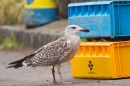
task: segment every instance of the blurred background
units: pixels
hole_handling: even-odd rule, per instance
[[[17,24],[24,24],[29,26],[29,24],[26,23],[30,23],[30,25],[31,27],[31,23],[30,21],[36,22],[34,21],[37,20],[37,22],[42,21],[37,19],[40,17],[37,16],[41,16],[40,18],[43,18],[44,20],[41,24],[42,24],[46,23],[51,22],[58,19],[67,19],[68,17],[68,5],[69,3],[82,2],[93,1],[97,1],[95,0],[43,0],[45,1],[41,0],[12,0],[14,1],[10,0],[0,0],[0,25],[6,25],[10,24],[8,25]],[[45,20],[45,18],[46,20],[48,16],[48,22],[47,19],[45,23]],[[51,12],[47,12],[46,9],[49,11]],[[52,13],[53,14],[48,14],[48,13]],[[53,17],[53,19],[51,18],[49,17]],[[29,21],[29,18],[31,20]],[[38,24],[39,23],[35,24],[38,25]]]
[[[36,49],[47,43],[57,39],[58,38],[64,34],[64,30],[67,24],[68,10],[68,3],[70,3],[70,0],[0,0],[0,46],[1,44],[0,48],[7,48],[7,49],[19,47],[19,44],[22,44],[22,46],[26,46],[34,48],[36,48]],[[55,35],[58,31],[60,34]],[[33,42],[36,41],[37,43]]]
[[[25,5],[24,0],[0,0],[0,25],[15,24],[23,24],[23,20],[24,10],[24,3]]]
[[[47,43],[55,40],[63,35],[64,35],[64,30],[65,28],[68,24],[68,4],[70,3],[81,2],[92,1],[90,0],[0,0],[0,43],[1,47],[0,48],[7,48],[7,49],[20,47],[22,44],[22,46],[26,46],[37,49]],[[91,0],[93,1],[95,0]]]

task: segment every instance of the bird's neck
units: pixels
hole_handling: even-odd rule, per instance
[[[65,36],[74,42],[75,43],[80,44],[80,37],[77,35],[73,35],[69,36]]]

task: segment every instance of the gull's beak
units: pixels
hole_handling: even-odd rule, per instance
[[[82,29],[79,31],[85,32],[89,32],[89,30],[87,29]]]

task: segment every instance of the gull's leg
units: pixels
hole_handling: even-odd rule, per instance
[[[57,84],[55,77],[55,70],[54,69],[55,65],[53,65],[52,69],[53,81],[54,84]]]
[[[64,85],[64,83],[61,73],[60,69],[61,65],[62,64],[58,64],[58,73],[60,77],[62,85],[63,83]]]

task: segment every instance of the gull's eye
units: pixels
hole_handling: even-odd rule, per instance
[[[76,27],[72,27],[72,29],[76,29]]]

